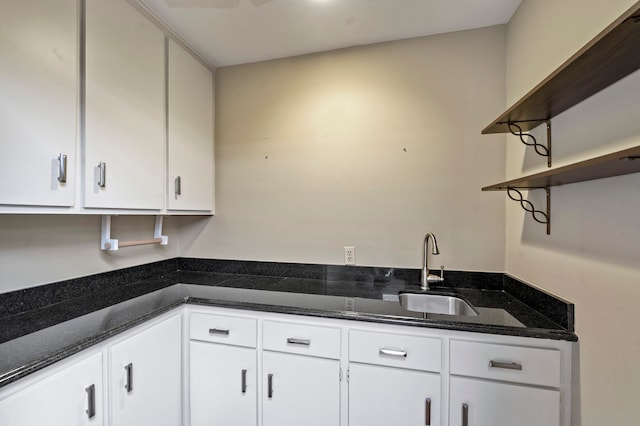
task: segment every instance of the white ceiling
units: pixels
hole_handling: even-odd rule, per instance
[[[140,0],[179,34],[209,62],[218,67],[285,57],[346,47],[482,27],[507,23],[517,8],[521,0]]]

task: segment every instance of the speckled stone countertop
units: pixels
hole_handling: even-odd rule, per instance
[[[444,291],[462,296],[475,307],[480,315],[471,317],[440,315],[425,316],[401,309],[396,298],[400,291],[419,291],[419,270],[207,260],[180,258],[4,294],[0,294],[0,387],[25,376],[185,303],[261,311],[476,332],[573,341],[578,340],[573,331],[573,305],[554,297],[503,274],[491,273],[445,272],[447,287],[437,287],[433,291]]]

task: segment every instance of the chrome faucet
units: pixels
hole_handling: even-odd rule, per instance
[[[429,289],[429,284],[444,282],[443,273],[443,267],[441,267],[441,276],[434,275],[429,273],[428,264],[428,244],[430,237],[432,240],[432,255],[438,255],[439,253],[436,237],[433,233],[427,233],[424,239],[424,258],[422,271],[421,284],[421,290],[425,291]]]

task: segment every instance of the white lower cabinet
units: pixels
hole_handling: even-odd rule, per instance
[[[555,390],[459,377],[451,377],[450,382],[450,426],[560,426],[560,392]]]
[[[340,383],[339,379],[340,361],[292,354],[263,351],[263,426],[340,426]]]
[[[456,340],[452,339],[450,343],[450,426],[536,426],[540,425],[549,426],[569,425],[568,421],[562,419],[560,387],[562,383],[562,354],[558,348],[543,348],[518,345]]]
[[[379,366],[351,363],[349,367],[349,426],[389,425],[398,426],[435,426],[440,425],[440,401],[441,383],[439,374]]]
[[[441,424],[440,416],[441,394],[441,339],[414,335],[375,332],[364,330],[350,330],[349,338],[349,426],[392,425],[399,426],[437,426]]]
[[[256,349],[193,341],[190,344],[190,411],[191,425],[196,426],[221,425],[230,426],[255,426],[257,422],[257,400]]]
[[[95,353],[62,368],[56,366],[51,373],[45,372],[44,376],[26,387],[4,397],[0,397],[0,424],[10,426],[38,426],[42,425],[53,426],[100,426],[104,424],[103,390],[102,381],[102,353]]]
[[[221,315],[212,315],[193,313],[190,317],[190,364],[189,375],[190,397],[190,425],[195,426],[255,426],[257,422],[257,398],[258,394],[257,373],[257,323],[255,319]]]
[[[341,328],[320,322],[308,323],[266,320],[263,323],[262,380],[262,414],[263,426],[296,426],[302,424],[309,426],[340,426],[340,368],[341,348]]]
[[[168,426],[180,425],[182,420],[181,396],[182,392],[182,338],[182,326],[181,315],[175,315],[159,323],[138,332],[120,342],[113,344],[109,349],[109,377],[111,426],[137,426],[141,425]]]

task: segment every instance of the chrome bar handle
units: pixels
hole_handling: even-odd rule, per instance
[[[247,369],[242,369],[241,374],[241,391],[244,395],[246,393],[247,387]]]
[[[402,357],[406,358],[407,356],[407,352],[402,350],[398,350],[383,348],[382,347],[379,351],[380,356],[381,355],[385,355],[398,357]]]
[[[134,364],[130,363],[124,367],[126,372],[126,379],[125,388],[129,394],[133,389],[133,365]]]
[[[96,412],[95,389],[95,385],[93,384],[88,387],[85,390],[87,394],[87,400],[88,404],[86,405],[88,406],[86,411],[85,411],[88,417],[89,418],[93,418],[95,416]]]
[[[60,153],[58,157],[58,176],[57,178],[58,182],[62,183],[66,183],[67,179],[67,155]]]
[[[292,344],[307,346],[309,346],[311,342],[310,339],[292,338],[287,338],[287,343]]]
[[[230,330],[228,329],[224,329],[212,328],[210,329],[209,330],[209,334],[230,335]]]
[[[513,370],[522,371],[524,367],[520,364],[513,362],[509,363],[505,362],[500,362],[491,360],[489,363],[489,367],[492,368],[496,368]]]
[[[468,405],[467,403],[463,403],[462,406],[462,426],[468,426]]]
[[[272,398],[273,396],[273,374],[268,374],[268,398]]]
[[[102,162],[101,161],[98,165],[98,181],[97,183],[100,188],[104,188],[106,185],[106,163]]]
[[[426,411],[425,424],[426,426],[430,426],[431,424],[431,399],[429,398],[426,399],[425,407]]]
[[[181,195],[181,176],[177,176],[174,181],[174,187],[175,195]]]

